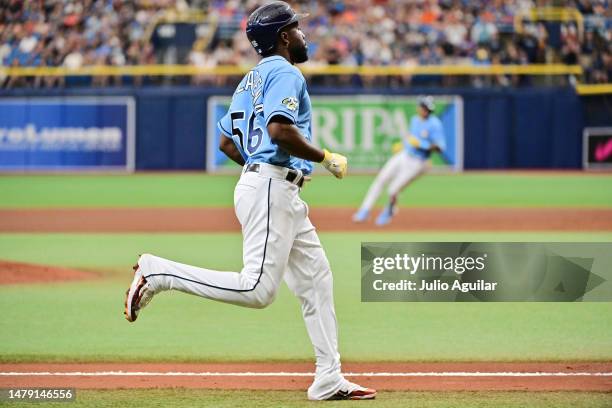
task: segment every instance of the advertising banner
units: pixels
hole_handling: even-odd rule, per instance
[[[588,169],[612,169],[612,127],[591,127],[584,129],[583,135],[583,168]]]
[[[121,169],[129,171],[134,170],[135,148],[135,109],[133,99],[128,97],[78,97],[48,98],[39,97],[35,98],[0,98],[0,171],[55,170],[116,170]]]
[[[313,111],[312,116],[313,141],[316,145],[348,156],[350,171],[378,171],[392,154],[392,146],[408,134],[411,118],[417,114],[418,96],[388,96],[380,95],[328,96],[315,95],[311,97]],[[441,120],[444,130],[446,142],[446,149],[442,155],[435,154],[432,159],[433,165],[458,170],[463,169],[463,108],[462,99],[458,96],[435,96],[436,108],[434,113]],[[208,155],[207,170],[212,171],[235,166],[217,148],[220,136],[215,124],[226,112],[232,99],[224,97],[211,97],[208,102]]]

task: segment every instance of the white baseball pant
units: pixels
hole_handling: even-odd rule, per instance
[[[385,164],[378,174],[368,191],[360,208],[369,211],[374,205],[382,192],[385,185],[388,184],[388,193],[391,198],[400,193],[408,184],[422,174],[426,168],[426,161],[411,156],[403,149],[391,157]]]
[[[329,398],[339,390],[346,388],[347,382],[341,374],[340,357],[338,352],[337,327],[333,298],[333,279],[329,263],[314,228],[308,217],[308,206],[300,199],[298,186],[285,180],[288,169],[261,163],[260,173],[244,172],[235,188],[234,197],[235,213],[242,227],[243,239],[243,258],[244,266],[241,272],[222,272],[183,264],[148,254],[142,255],[139,260],[139,265],[155,293],[172,289],[214,300],[254,308],[263,308],[273,302],[283,277],[289,289],[300,299],[304,321],[316,355],[316,372],[314,381],[307,391],[309,399],[319,400]]]

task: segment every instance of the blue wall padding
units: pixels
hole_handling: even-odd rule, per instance
[[[469,89],[421,88],[374,89],[346,88],[315,88],[310,91],[312,95],[322,94],[349,95],[362,94],[419,95],[427,93],[462,96],[464,104],[464,168],[469,169],[545,168],[580,168],[581,162],[583,128],[589,126],[612,126],[612,109],[609,97],[580,97],[570,88],[551,87],[518,89]],[[207,99],[214,95],[231,95],[231,88],[160,87],[127,88],[103,89],[27,90],[4,91],[3,96],[65,96],[110,95],[133,96],[136,101],[136,168],[143,170],[189,170],[204,169],[206,161]]]

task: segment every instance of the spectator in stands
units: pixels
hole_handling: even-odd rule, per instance
[[[312,14],[305,22],[312,57],[310,63],[317,65],[368,65],[464,63],[550,63],[559,61],[568,64],[581,63],[584,67],[589,81],[600,82],[610,80],[610,45],[612,41],[612,23],[609,0],[576,0],[564,3],[584,14],[585,31],[583,36],[572,24],[562,26],[560,46],[557,36],[550,35],[550,27],[540,22],[526,22],[524,33],[514,32],[514,16],[535,6],[542,7],[557,4],[552,0],[357,0],[347,1],[295,0],[292,5]],[[184,14],[190,9],[205,12],[208,17],[218,23],[213,36],[205,41],[199,37],[200,44],[189,53],[169,55],[177,62],[208,66],[252,64],[256,57],[243,33],[247,15],[264,0],[136,0],[132,2],[97,0],[56,0],[40,1],[6,0],[0,10],[0,61],[5,66],[62,66],[74,68],[90,65],[111,65],[115,66],[162,63],[162,52],[157,60],[149,37],[157,21],[166,16]],[[36,81],[17,79],[10,86],[39,85],[58,86],[62,81],[41,79]],[[515,78],[507,82],[500,78],[496,84],[516,84]]]
[[[491,43],[497,36],[498,32],[497,28],[494,23],[494,15],[489,12],[485,10],[482,10],[479,15],[475,23],[472,28],[470,33],[472,42],[479,45]]]
[[[467,42],[468,29],[466,25],[462,23],[462,17],[463,19],[462,11],[458,9],[454,9],[445,14],[444,20],[444,26],[443,30],[446,42],[446,55],[457,56],[464,54],[468,50],[469,46]]]

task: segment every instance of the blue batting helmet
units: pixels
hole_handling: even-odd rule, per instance
[[[275,48],[280,30],[298,21],[302,18],[307,16],[307,14],[298,14],[286,3],[282,1],[275,1],[258,8],[250,15],[247,23],[246,30],[247,37],[258,54],[262,55],[271,51]]]

